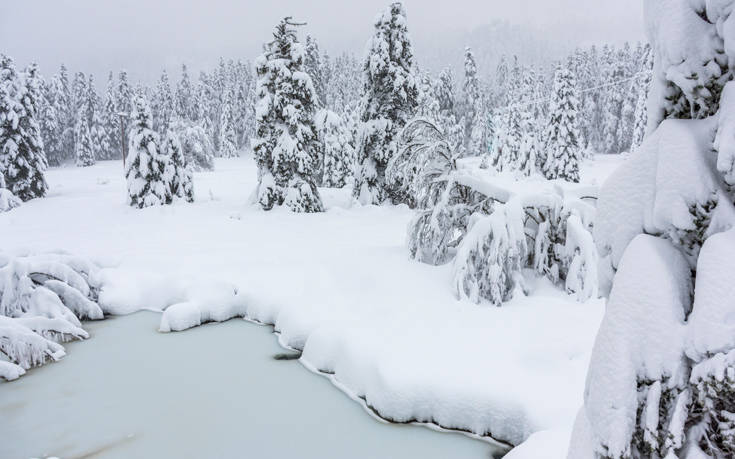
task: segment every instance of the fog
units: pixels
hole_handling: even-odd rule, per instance
[[[55,72],[63,61],[73,71],[93,72],[100,78],[110,70],[128,68],[133,79],[153,80],[163,68],[174,69],[185,61],[195,71],[212,67],[220,57],[239,59],[254,59],[279,19],[288,15],[309,24],[302,29],[315,37],[323,49],[333,54],[351,50],[361,57],[366,40],[370,37],[374,17],[390,2],[385,1],[305,0],[272,0],[265,2],[226,0],[120,0],[113,2],[94,0],[5,0],[0,3],[0,52],[10,54],[20,66],[36,60],[44,74]],[[642,20],[642,2],[638,0],[454,0],[405,0],[409,24],[418,60],[437,62],[437,56],[456,54],[458,60],[471,32],[487,24],[506,22],[532,32],[548,43],[558,43],[567,48],[582,44],[644,40]],[[475,35],[481,46],[493,47]]]

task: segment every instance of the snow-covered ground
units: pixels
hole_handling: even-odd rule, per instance
[[[530,297],[518,298],[500,308],[457,301],[452,294],[450,266],[434,267],[410,261],[405,246],[406,226],[413,213],[406,207],[350,207],[349,190],[324,190],[326,214],[294,214],[281,209],[266,213],[250,205],[248,198],[255,187],[256,171],[250,157],[218,161],[216,171],[195,174],[196,203],[137,210],[126,206],[121,162],[104,162],[92,167],[49,170],[50,195],[0,215],[1,249],[42,251],[62,249],[104,264],[106,284],[99,301],[105,310],[123,314],[143,308],[160,310],[174,304],[196,320],[161,323],[162,328],[185,328],[201,319],[200,308],[221,307],[220,316],[247,314],[251,319],[276,325],[282,345],[305,349],[301,361],[307,368],[326,373],[342,389],[390,420],[429,422],[519,444],[536,431],[568,432],[581,402],[589,356],[604,309],[603,299],[580,304],[541,279]],[[621,158],[605,157],[583,168],[583,180],[600,183]],[[222,383],[208,361],[187,362],[191,374],[204,387]],[[121,350],[94,346],[94,341],[68,347],[71,354],[85,347],[102,361],[113,360]],[[152,365],[130,378],[156,380],[165,374]],[[0,402],[27,379],[0,385]],[[564,452],[555,448],[544,457],[563,457]],[[546,435],[560,445],[559,435]],[[245,344],[237,352],[252,352]],[[239,369],[234,376],[250,374]]]

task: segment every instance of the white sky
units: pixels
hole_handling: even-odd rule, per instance
[[[34,60],[40,64],[43,75],[56,72],[61,62],[65,62],[71,71],[94,72],[99,80],[108,70],[129,69],[133,78],[152,79],[164,68],[174,69],[185,61],[195,70],[213,67],[219,57],[249,59],[254,58],[280,18],[287,15],[308,23],[306,30],[317,38],[321,46],[332,54],[350,49],[361,56],[364,44],[371,34],[373,19],[390,2],[370,0],[115,0],[0,0],[0,51],[11,55],[20,66]],[[566,40],[576,44],[643,40],[642,0],[405,0],[410,31],[417,48],[422,42],[433,43],[444,34],[467,32],[478,26],[501,20],[541,30],[551,40]]]

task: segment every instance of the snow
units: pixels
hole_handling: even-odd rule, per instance
[[[735,262],[735,229],[709,237],[703,246],[698,262],[693,312],[688,321],[689,334],[691,342],[688,348],[688,355],[695,361],[712,354],[726,351],[735,348],[735,317],[732,310],[735,297]]]
[[[546,430],[537,432],[533,434],[522,444],[510,451],[503,459],[565,459],[567,456],[567,450],[569,443],[570,431],[566,429],[564,430]]]
[[[432,267],[409,260],[405,242],[406,227],[413,214],[406,206],[350,206],[350,190],[320,189],[327,212],[319,214],[295,214],[281,208],[266,213],[248,202],[248,192],[256,187],[257,175],[252,158],[218,159],[215,172],[196,172],[194,178],[199,197],[196,203],[136,209],[126,205],[126,184],[121,163],[104,161],[87,168],[52,169],[46,174],[51,187],[47,199],[33,200],[0,217],[0,228],[5,250],[18,251],[28,247],[38,254],[60,248],[103,266],[98,274],[100,308],[107,314],[122,314],[141,309],[164,311],[158,326],[161,330],[182,330],[208,321],[242,317],[274,325],[282,345],[303,350],[302,364],[312,369],[330,373],[343,390],[359,398],[387,419],[433,424],[490,436],[517,445],[539,430],[570,428],[582,399],[585,374],[594,337],[604,311],[603,299],[579,303],[542,278],[526,286],[531,296],[520,296],[500,308],[489,308],[454,299],[451,288],[451,266]],[[64,229],[48,237],[48,226]],[[72,344],[75,352],[86,347]]]
[[[635,236],[642,233],[655,234],[667,233],[674,239],[677,232],[695,229],[690,206],[696,203],[704,203],[712,199],[728,201],[723,181],[717,174],[715,167],[715,156],[702,154],[710,150],[711,134],[715,127],[714,118],[704,120],[666,120],[644,142],[621,167],[616,170],[604,184],[600,192],[597,217],[594,231],[595,241],[602,255],[611,253],[613,266],[617,266],[625,249]],[[726,229],[729,222],[733,221],[731,206],[723,204],[713,211],[712,224],[708,230],[711,233]]]
[[[603,320],[594,345],[584,395],[585,403],[580,422],[588,426],[575,428],[571,449],[583,457],[593,451],[584,451],[580,442],[587,442],[588,434],[592,434],[594,451],[614,457],[624,457],[628,454],[637,415],[638,403],[637,382],[650,380],[654,385],[666,378],[669,387],[680,385],[686,376],[683,355],[685,340],[684,320],[691,296],[690,269],[687,260],[670,242],[653,236],[639,235],[631,242],[621,260]]]

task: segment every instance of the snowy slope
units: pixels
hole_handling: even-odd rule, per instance
[[[541,280],[529,298],[519,298],[501,308],[479,307],[452,297],[449,267],[433,267],[409,261],[404,241],[406,226],[412,214],[406,207],[350,207],[349,190],[321,190],[327,213],[300,216],[281,209],[266,213],[247,203],[256,179],[255,165],[247,158],[218,161],[216,172],[195,173],[196,203],[137,210],[126,206],[122,164],[106,161],[92,167],[49,170],[50,195],[0,215],[0,234],[4,251],[28,248],[39,251],[61,248],[104,265],[100,304],[107,313],[127,313],[139,309],[169,310],[159,325],[163,331],[183,329],[207,321],[247,315],[250,319],[275,324],[283,345],[305,350],[301,361],[310,369],[329,373],[347,391],[390,420],[434,423],[518,444],[540,429],[569,429],[582,399],[585,374],[594,338],[603,313],[602,299],[581,304]]]

